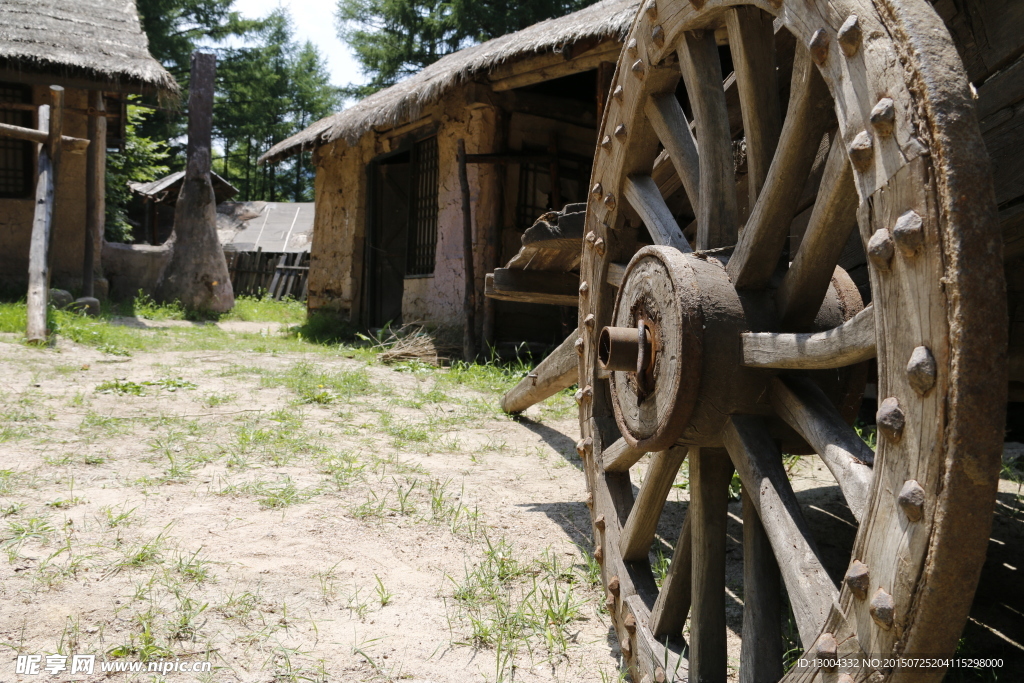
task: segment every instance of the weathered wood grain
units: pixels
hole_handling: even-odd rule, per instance
[[[634,448],[623,438],[619,438],[604,450],[603,463],[603,470],[611,472],[625,472],[643,457],[646,453],[646,451]]]
[[[673,553],[669,568],[651,612],[650,629],[655,637],[674,636],[681,636],[691,606],[692,574],[692,514],[687,510]]]
[[[754,503],[747,492],[742,492],[743,542],[743,619],[740,664],[740,683],[767,683],[777,681],[782,677],[783,649],[781,629],[782,617],[781,584],[779,569],[771,546]]]
[[[876,351],[874,312],[873,306],[869,305],[854,317],[838,327],[823,332],[811,333],[741,333],[743,364],[748,367],[782,368],[789,369],[829,369],[847,366],[875,357]]]
[[[579,335],[577,330],[571,334],[545,359],[502,398],[501,406],[503,411],[510,414],[519,413],[577,382],[577,356],[574,345]]]
[[[579,281],[578,276],[568,273],[503,268],[485,276],[485,295],[495,299],[528,303],[539,303],[566,306],[577,306],[579,301]]]
[[[692,251],[680,228],[656,185],[650,176],[640,175],[627,178],[624,188],[624,195],[629,204],[640,216],[656,244],[670,246],[684,252]]]
[[[628,562],[642,560],[647,558],[663,509],[677,473],[687,454],[687,447],[676,446],[666,451],[658,452],[653,455],[638,495],[620,536],[620,552],[624,560]]]

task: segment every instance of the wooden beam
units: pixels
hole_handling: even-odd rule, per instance
[[[96,262],[96,246],[102,243],[102,232],[105,221],[105,185],[107,121],[105,115],[105,103],[102,91],[90,91],[90,111],[96,111],[95,115],[90,115],[88,123],[88,133],[90,145],[86,167],[86,224],[83,257],[83,275],[82,296],[87,297],[94,297],[94,282]]]
[[[584,71],[597,69],[602,62],[616,60],[622,44],[615,40],[610,40],[600,44],[596,48],[581,55],[567,60],[553,53],[527,62],[517,62],[507,70],[495,69],[489,76],[493,89],[498,92],[518,88]],[[508,77],[503,75],[509,73]]]
[[[639,493],[620,535],[619,546],[623,560],[627,562],[637,561],[646,559],[650,550],[663,509],[679,469],[687,455],[687,447],[677,446],[668,450],[654,454]]]
[[[43,144],[48,143],[48,135],[42,131],[4,123],[0,123],[0,137],[8,137]],[[83,154],[89,146],[89,140],[67,136],[61,136],[62,148],[73,154]]]
[[[580,331],[575,330],[546,358],[532,371],[502,398],[502,411],[511,414],[520,413],[535,404],[576,383],[578,378],[578,357],[574,346]]]
[[[624,186],[624,195],[629,204],[639,215],[655,243],[660,245],[673,247],[682,252],[687,253],[692,251],[679,226],[675,220],[658,187],[650,176],[644,175],[628,176]]]
[[[693,516],[688,508],[674,551],[669,569],[651,612],[650,629],[655,637],[661,638],[665,636],[681,636],[691,606],[692,556],[692,522]]]
[[[472,225],[470,189],[468,179],[465,141],[460,138],[457,143],[458,166],[461,194],[463,233],[464,289],[464,323],[463,354],[465,362],[472,362],[476,357],[475,328],[475,292],[474,259],[472,233]]]
[[[627,471],[647,453],[645,451],[631,447],[625,439],[621,437],[603,451],[603,467],[605,471],[614,472],[623,472]]]
[[[749,367],[796,369],[832,369],[847,366],[873,358],[876,354],[873,305],[869,305],[850,320],[839,326],[823,332],[811,333],[741,333],[743,365]]]
[[[526,303],[536,303],[567,306],[578,306],[579,276],[574,274],[549,271],[536,271],[512,269],[496,269],[493,274],[487,274],[485,284],[485,295],[495,299]]]

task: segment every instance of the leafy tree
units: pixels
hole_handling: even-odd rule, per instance
[[[503,0],[338,0],[336,16],[338,36],[351,47],[371,82],[365,85],[350,85],[344,90],[347,95],[361,97],[393,84],[404,77],[415,73],[444,56],[475,42],[480,42],[525,28],[544,19],[561,16],[590,4],[593,0],[522,0],[518,2]]]
[[[128,182],[146,183],[168,174],[169,168],[161,163],[169,157],[167,145],[161,142],[152,140],[139,134],[139,126],[145,121],[147,109],[130,103],[127,107],[126,135],[122,151],[107,155],[105,199],[106,203],[105,240],[116,242],[131,242],[132,227],[127,218],[128,205],[132,197]]]

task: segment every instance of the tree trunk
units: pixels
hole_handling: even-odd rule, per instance
[[[234,306],[234,297],[225,257],[216,232],[216,204],[210,176],[211,165],[212,110],[214,87],[215,55],[196,52],[192,56],[190,86],[188,135],[188,155],[185,179],[175,208],[174,227],[175,240],[172,257],[157,288],[157,298],[162,301],[179,301],[187,310],[223,313]]]

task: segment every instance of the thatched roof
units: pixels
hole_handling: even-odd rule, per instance
[[[452,89],[501,64],[524,56],[546,52],[583,40],[613,37],[620,40],[624,38],[637,11],[639,0],[602,0],[596,4],[560,18],[545,20],[520,31],[493,39],[448,55],[409,78],[365,98],[344,111],[318,121],[303,131],[277,144],[261,157],[260,161],[276,161],[305,149],[343,138],[350,145],[355,145],[366,131],[376,126],[396,126],[417,118],[424,107],[436,102]]]
[[[55,74],[70,78],[80,78],[101,83],[118,83],[177,94],[178,87],[173,78],[149,53],[147,37],[142,29],[134,0],[0,0],[0,67],[24,72]]]

